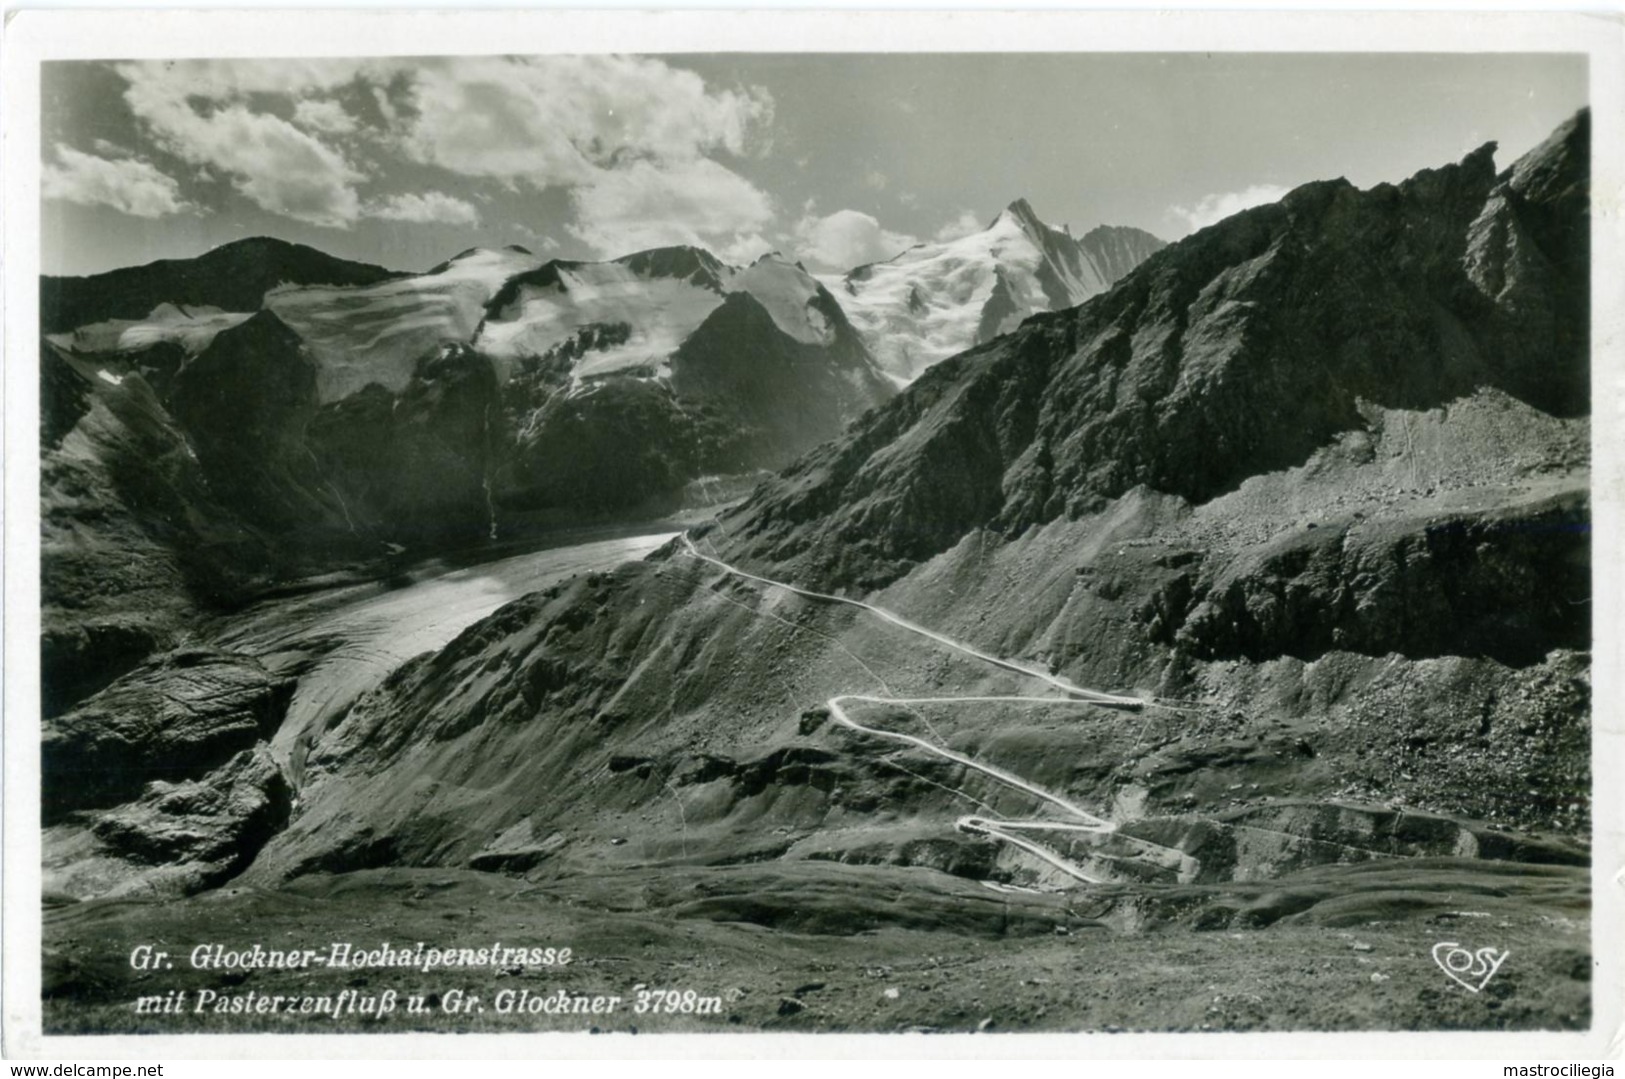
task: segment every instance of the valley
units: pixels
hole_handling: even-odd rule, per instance
[[[100,290],[58,283],[42,359],[46,710],[43,745],[46,1029],[69,1031],[720,1030],[848,1031],[1579,1030],[1591,1024],[1591,527],[1588,113],[1506,166],[1491,143],[1394,185],[1315,181],[1165,245],[1137,229],[1053,230],[1020,199],[979,233],[912,246],[892,259],[821,277],[777,254],[737,266],[690,245],[589,262],[481,247],[409,276],[272,245],[257,306],[184,267],[121,276]],[[157,982],[122,961],[138,945],[321,948],[338,940],[366,947],[571,946],[575,965],[508,963],[435,975],[408,968],[178,969],[162,988],[191,994],[395,993],[424,1005],[389,1018],[137,1010]],[[719,1001],[702,1013],[597,1018],[456,1006],[516,989],[625,997],[654,986]],[[1499,949],[1506,964],[1474,987],[1436,958],[1445,944]]]

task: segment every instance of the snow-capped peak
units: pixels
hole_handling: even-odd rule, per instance
[[[986,229],[951,241],[918,245],[884,262],[859,267],[842,276],[823,278],[880,364],[895,379],[907,383],[939,360],[1010,330],[1031,314],[1073,306],[1101,292],[1164,244],[1151,235],[1132,229],[1111,229],[1098,243],[1047,226],[1025,198],[1017,198],[995,217]]]
[[[1040,236],[1049,230],[1047,225],[1039,218],[1026,198],[1018,198],[1010,203],[990,225],[990,229],[998,227],[1000,222],[1008,220],[1035,237]]]

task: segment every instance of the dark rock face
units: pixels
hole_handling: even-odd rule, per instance
[[[288,822],[294,793],[267,749],[261,745],[239,752],[219,768],[199,779],[177,782],[155,781],[138,800],[97,815],[90,829],[107,852],[135,866],[162,866],[169,880],[165,890],[186,895],[218,884],[242,871],[262,846]]]
[[[1429,408],[1489,385],[1563,415],[1584,411],[1587,359],[1583,317],[1558,334],[1554,312],[1584,311],[1589,281],[1568,242],[1582,236],[1588,126],[1582,117],[1505,174],[1495,175],[1489,146],[1452,165],[1362,193],[1343,181],[1307,184],[1278,203],[1241,213],[1154,256],[1108,293],[1070,312],[1034,317],[1013,334],[932,368],[905,396],[865,420],[849,437],[810,454],[726,522],[736,555],[793,568],[802,578],[869,587],[892,580],[976,527],[990,526],[1009,536],[1052,520],[1076,518],[1139,484],[1201,503],[1233,488],[1247,476],[1300,464],[1338,432],[1361,427],[1361,400],[1396,408]],[[1492,299],[1479,281],[1500,281]]]
[[[1108,281],[1119,281],[1152,255],[1167,245],[1163,241],[1141,230],[1129,227],[1102,225],[1090,230],[1077,242],[1093,263],[1101,268]]]
[[[274,314],[264,310],[238,326],[218,334],[211,344],[175,376],[170,405],[178,423],[187,431],[216,496],[246,520],[283,532],[319,530],[341,514],[319,495],[322,480],[305,444],[306,428],[317,410],[316,367],[297,335]]]
[[[136,797],[149,782],[190,780],[218,767],[276,730],[291,694],[292,684],[272,677],[258,661],[245,656],[209,651],[179,651],[145,664],[69,712],[46,722],[42,741],[41,778],[47,823],[73,810],[112,805]]]
[[[489,534],[493,510],[488,480],[501,451],[503,435],[501,394],[489,359],[463,346],[449,346],[421,361],[405,391],[395,396],[376,385],[319,409],[309,424],[306,437],[328,486],[341,499],[349,525],[420,551],[475,543]]]
[[[504,467],[501,497],[503,505],[516,511],[559,510],[573,506],[589,514],[609,515],[670,500],[696,471],[693,427],[668,389],[641,378],[611,378],[589,394],[571,397],[559,392],[539,408],[525,424]]]
[[[876,372],[833,297],[821,288],[812,304],[835,329],[835,343],[828,347],[803,344],[778,331],[766,309],[749,293],[732,293],[672,357],[672,390],[682,404],[705,410],[695,464],[706,473],[731,473],[778,467],[816,445],[838,435],[848,423],[891,395],[891,388]]]
[[[398,275],[380,267],[338,259],[308,247],[260,236],[224,245],[196,258],[161,261],[80,278],[41,278],[41,332],[54,333],[109,319],[137,319],[166,302],[194,306],[214,306],[229,311],[257,311],[266,292],[281,284],[369,285]]]
[[[511,448],[502,454],[498,503],[517,512],[574,508],[603,515],[639,510],[655,514],[673,509],[684,485],[698,477],[778,467],[800,453],[839,434],[847,424],[895,392],[876,370],[835,300],[821,287],[810,304],[832,330],[830,344],[806,344],[781,331],[763,305],[747,292],[731,292],[671,357],[669,385],[653,379],[651,370],[596,379],[588,392],[569,393],[569,363],[588,351],[624,342],[628,328],[611,324],[586,328],[556,353],[526,363],[502,390],[504,409],[515,429]],[[701,250],[675,248],[643,253],[624,262],[647,272],[689,277],[716,288],[716,260]]]
[[[127,372],[110,381],[99,376],[97,363],[64,353],[47,344],[42,346],[42,677],[46,717],[104,686],[152,652],[170,647],[200,610],[241,598],[272,560],[262,538],[243,527],[217,500],[184,435],[140,373]]]
[[[83,377],[48,343],[41,342],[41,453],[55,449],[90,409],[91,387],[87,379]]]

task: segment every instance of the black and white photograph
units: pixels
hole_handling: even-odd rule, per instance
[[[1619,1025],[1618,958],[1598,949],[1599,835],[1618,853],[1617,747],[1592,679],[1605,548],[1593,549],[1593,387],[1608,380],[1593,314],[1598,247],[1618,240],[1618,172],[1599,187],[1596,147],[1619,134],[1613,51],[1531,44],[1339,47],[1093,48],[1084,30],[1001,49],[948,27],[952,45],[732,43],[559,48],[539,16],[526,34],[399,51],[358,37],[297,49],[188,46],[39,59],[26,136],[7,130],[8,171],[28,167],[38,263],[7,263],[8,311],[7,781],[31,802],[7,832],[7,966],[28,966],[37,1051],[65,1038],[345,1035],[353,1053],[388,1035],[950,1035],[1209,1035],[1354,1032],[1571,1034],[1599,1047]],[[38,486],[16,487],[19,445]]]

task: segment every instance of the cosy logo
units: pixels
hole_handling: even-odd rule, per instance
[[[1488,984],[1510,953],[1504,950],[1498,953],[1495,948],[1482,948],[1471,951],[1456,942],[1439,942],[1432,947],[1432,955],[1435,962],[1448,976],[1473,993],[1478,993]]]

